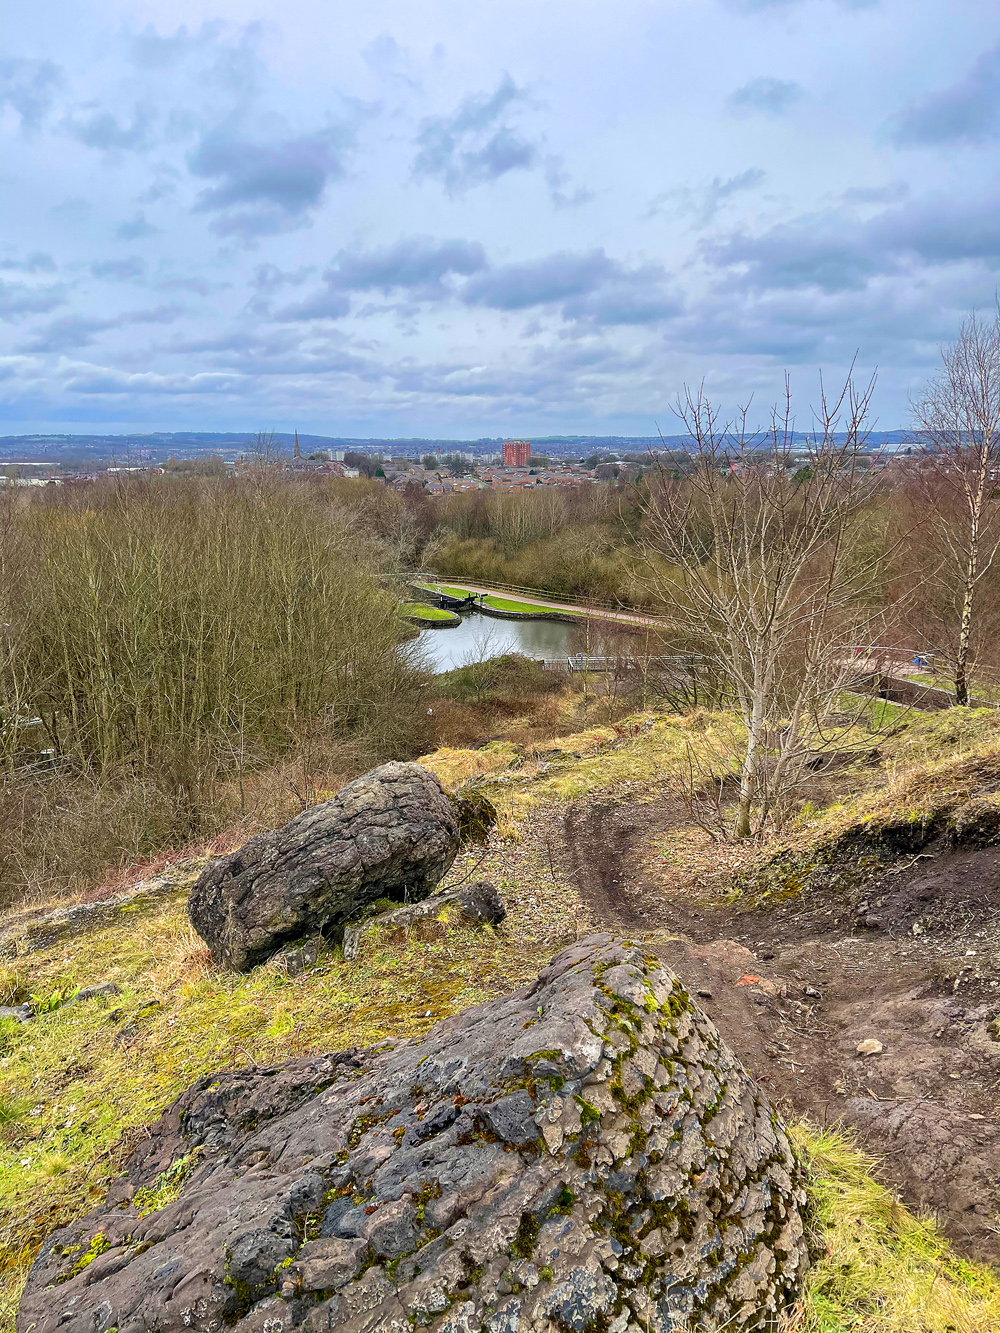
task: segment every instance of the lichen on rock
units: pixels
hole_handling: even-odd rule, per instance
[[[780,1120],[676,978],[642,949],[600,934],[562,951],[528,988],[441,1022],[423,1038],[201,1079],[154,1126],[102,1208],[46,1240],[30,1275],[18,1317],[18,1333],[159,1333],[230,1326],[244,1333],[339,1329],[377,1333],[425,1326],[435,1333],[544,1333],[763,1328],[796,1295],[807,1262],[802,1179]],[[172,1203],[142,1217],[134,1199],[182,1158],[194,1164]],[[73,1271],[73,1257],[99,1233],[104,1247],[85,1269]]]
[[[437,925],[439,934],[450,925],[459,924],[470,926],[497,926],[506,918],[506,907],[495,886],[485,881],[477,881],[444,893],[437,893],[419,903],[378,913],[366,920],[346,927],[343,936],[343,952],[346,960],[351,961],[358,956],[365,936],[373,934],[406,936],[415,930],[427,938],[428,928]]]
[[[260,833],[238,850],[211,863],[199,877],[188,903],[189,918],[218,961],[241,972],[251,969],[289,942],[320,933],[336,939],[346,922],[356,919],[369,904],[383,897],[409,903],[427,896],[451,867],[460,845],[459,810],[433,773],[417,764],[392,762],[379,767],[343,787],[332,800],[303,811],[280,829]]]

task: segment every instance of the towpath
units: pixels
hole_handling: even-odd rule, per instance
[[[550,600],[538,595],[500,586],[462,580],[452,580],[447,578],[435,580],[436,586],[461,589],[470,592],[503,597],[516,602],[539,607],[539,609],[572,612],[598,619],[611,620],[651,627],[666,627],[669,623],[665,618],[647,615],[639,612],[607,608],[581,602],[574,602]]]

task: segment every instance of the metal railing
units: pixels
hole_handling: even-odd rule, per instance
[[[936,656],[934,652],[903,647],[893,647],[882,645],[852,644],[844,644],[838,650],[857,658],[879,659],[887,661],[896,661],[906,665],[919,665],[933,670]]]
[[[598,656],[579,653],[564,657],[533,657],[529,659],[540,664],[547,670],[566,670],[572,673],[586,672],[607,673],[623,671],[680,670],[695,674],[698,664],[706,659],[698,655],[679,656],[675,655],[638,655]]]

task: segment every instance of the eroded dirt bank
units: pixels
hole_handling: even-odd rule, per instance
[[[670,802],[649,805],[595,797],[571,803],[563,819],[565,866],[596,916],[611,929],[653,931],[657,953],[686,980],[736,1052],[784,1110],[807,1114],[821,1124],[844,1121],[863,1144],[884,1159],[883,1174],[908,1203],[930,1210],[965,1252],[1000,1266],[1000,1046],[993,1023],[1000,1009],[1000,848],[955,848],[942,838],[920,850],[866,867],[862,852],[845,874],[820,870],[789,896],[752,903],[669,886],[649,863],[649,844],[679,820]],[[857,1045],[870,1040],[881,1045],[877,1054],[859,1055]]]

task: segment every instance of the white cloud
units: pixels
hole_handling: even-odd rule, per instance
[[[544,6],[427,8],[390,0],[376,11],[308,1],[270,12],[266,25],[238,21],[134,23],[123,0],[111,0],[101,42],[71,0],[8,8],[0,73],[0,134],[8,208],[0,260],[0,407],[32,397],[44,421],[132,411],[184,427],[288,422],[334,434],[365,421],[367,433],[495,434],[537,422],[563,433],[603,425],[645,433],[683,379],[706,377],[741,398],[779,384],[783,366],[825,363],[833,375],[856,348],[885,367],[879,415],[890,426],[905,422],[908,390],[971,305],[990,301],[1000,273],[1000,203],[988,148],[997,140],[996,37],[972,0],[917,0],[901,30],[888,7],[821,0],[737,0],[691,5],[622,0],[613,12],[564,0]]]

